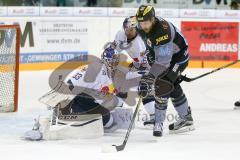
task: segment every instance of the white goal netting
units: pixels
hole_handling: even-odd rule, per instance
[[[7,25],[3,26],[0,25],[0,112],[9,112],[16,111],[17,109],[17,103],[18,77],[19,54],[19,36],[18,27],[13,25],[5,26]]]

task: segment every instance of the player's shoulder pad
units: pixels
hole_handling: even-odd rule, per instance
[[[150,34],[151,42],[152,42],[154,46],[163,45],[170,42],[172,38],[171,32],[171,28],[170,23],[162,18],[156,18],[156,22],[154,27],[153,28],[152,32]]]

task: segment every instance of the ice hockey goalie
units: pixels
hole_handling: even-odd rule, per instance
[[[124,72],[123,69],[118,69],[119,59],[119,55],[115,49],[109,45],[103,52],[101,60],[100,59],[88,65],[79,68],[73,71],[61,82],[60,82],[56,88],[40,98],[41,102],[49,106],[53,111],[51,118],[45,117],[41,117],[35,120],[35,124],[32,130],[25,133],[25,139],[31,140],[52,139],[81,138],[95,138],[101,136],[105,133],[114,132],[119,128],[126,129],[131,118],[132,110],[128,108],[121,108],[126,94],[126,89],[123,84],[127,72]],[[129,121],[117,121],[116,118],[120,114],[125,115]],[[123,78],[123,81],[119,80]],[[117,84],[113,83],[117,81]]]

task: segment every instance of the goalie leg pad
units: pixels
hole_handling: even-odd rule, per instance
[[[43,133],[43,139],[48,140],[53,140],[72,139],[76,139],[83,138],[81,139],[90,138],[98,138],[103,136],[103,127],[102,116],[100,115],[91,115],[91,119],[86,118],[90,116],[86,115],[69,115],[67,119],[59,119],[57,124],[45,128],[45,130]],[[41,126],[46,126],[46,121],[45,119],[44,123],[40,121]],[[85,119],[83,120],[80,119]]]

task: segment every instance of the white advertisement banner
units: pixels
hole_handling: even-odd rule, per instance
[[[167,8],[184,9],[194,9],[192,8],[199,9],[230,9],[231,0],[222,0],[217,3],[217,1],[213,0],[124,0],[123,7],[138,7],[143,4],[147,5],[151,5],[157,8]]]
[[[74,7],[73,10],[74,8],[73,15],[76,16],[90,16],[101,17],[108,16],[108,10],[107,8],[99,7],[92,7],[94,8],[86,7]]]
[[[7,10],[8,16],[39,16],[39,7],[22,7],[16,6],[14,7],[7,7]]]
[[[59,19],[53,18],[43,18],[35,20],[34,18],[27,20],[20,18],[15,18],[11,19],[5,19],[0,22],[2,24],[14,24],[18,23],[20,25],[21,31],[20,39],[21,43],[21,55],[20,57],[21,63],[28,63],[49,62],[53,62],[66,61],[73,58],[81,56],[81,58],[77,60],[86,60],[84,56],[87,55],[89,50],[88,45],[89,29],[88,24],[89,26],[89,21],[80,19],[76,20],[67,20],[63,18]]]
[[[14,7],[0,7],[0,16],[3,17],[125,17],[135,15],[139,5],[137,2],[136,8],[125,8],[115,7],[117,8],[111,7],[108,8],[104,7],[24,7],[20,6]],[[206,18],[211,19],[218,18],[225,18],[238,19],[240,18],[240,14],[239,10],[231,10],[228,8],[224,8],[224,3],[220,3],[217,7],[222,6],[221,9],[216,10],[216,4],[213,5],[214,1],[207,2],[207,0],[203,2],[201,0],[185,1],[180,1],[176,2],[176,0],[164,0],[160,1],[156,1],[161,7],[155,5],[156,15],[166,18]],[[128,1],[128,3],[133,2],[131,3],[136,3],[136,1]],[[201,8],[200,5],[204,5]]]
[[[43,52],[56,52],[63,51],[61,52],[76,51],[82,50],[86,51],[88,50],[87,46],[88,38],[88,21],[86,20],[80,20],[76,21],[68,20],[51,20],[47,21],[43,20],[40,22],[39,35]],[[47,47],[51,45],[51,48]]]
[[[0,16],[7,16],[7,7],[0,7]]]
[[[179,10],[177,9],[162,9],[156,8],[155,11],[157,16],[163,17],[174,18],[178,18],[179,16]]]
[[[217,10],[216,13],[216,18],[220,18],[235,19],[240,19],[240,11],[238,10]]]
[[[73,7],[40,7],[40,15],[43,16],[66,16],[66,17],[69,16],[73,16]]]
[[[109,8],[108,11],[108,15],[110,16],[121,17],[134,16],[136,14],[137,10],[137,8]]]
[[[215,11],[206,9],[206,10],[190,9],[180,9],[180,13],[179,11],[180,17],[187,18],[214,18],[215,16]]]

